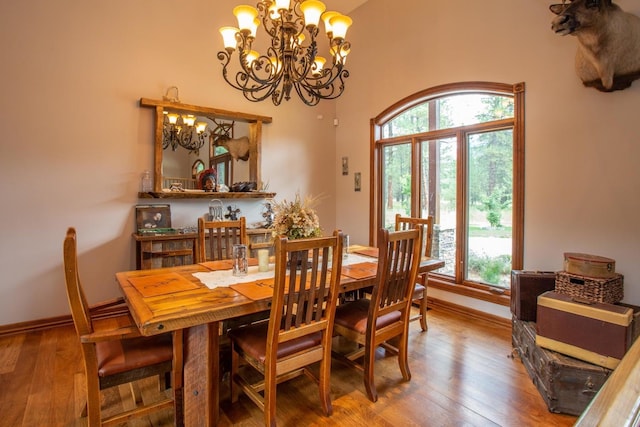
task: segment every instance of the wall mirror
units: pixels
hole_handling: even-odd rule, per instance
[[[242,113],[163,100],[155,100],[143,98],[139,101],[142,107],[155,108],[154,166],[154,191],[150,193],[140,193],[140,197],[172,197],[176,198],[197,197],[211,197],[211,193],[201,189],[198,175],[194,176],[194,165],[204,165],[205,170],[216,169],[217,181],[230,187],[236,182],[256,182],[259,190],[261,185],[261,147],[262,125],[272,121],[271,117]],[[169,191],[174,183],[183,188],[183,192]],[[239,194],[228,194],[227,197],[244,197]],[[216,197],[225,195],[225,193],[215,193]],[[262,197],[269,197],[263,193]]]

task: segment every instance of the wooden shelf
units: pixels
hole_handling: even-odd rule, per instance
[[[138,197],[142,199],[261,199],[274,198],[277,193],[259,192],[181,192],[139,192]]]

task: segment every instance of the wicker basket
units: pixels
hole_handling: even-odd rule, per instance
[[[624,298],[623,287],[623,275],[616,273],[614,278],[595,278],[573,274],[564,271],[556,272],[555,289],[556,292],[578,298],[596,302],[614,304],[619,302]]]

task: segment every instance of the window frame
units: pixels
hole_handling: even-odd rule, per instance
[[[376,244],[377,229],[382,226],[382,179],[383,175],[382,150],[385,145],[410,142],[412,155],[411,173],[413,177],[420,167],[420,147],[422,142],[455,136],[458,143],[458,169],[456,175],[457,197],[456,220],[456,256],[457,264],[454,269],[454,277],[440,275],[436,272],[429,274],[429,286],[451,292],[508,306],[510,290],[471,281],[464,280],[464,265],[460,262],[463,258],[460,254],[466,253],[466,230],[464,214],[467,210],[460,205],[466,203],[467,193],[465,177],[468,171],[468,163],[462,145],[466,144],[468,134],[481,132],[489,129],[494,130],[509,128],[513,129],[513,190],[512,221],[512,257],[511,268],[515,270],[522,269],[523,264],[524,244],[524,105],[525,83],[512,84],[485,82],[460,82],[437,86],[415,93],[396,102],[370,121],[370,197],[369,242],[371,246]],[[514,102],[514,117],[470,125],[429,131],[420,133],[387,138],[382,138],[382,128],[386,123],[419,104],[438,98],[459,94],[473,94],[475,93],[500,95],[512,97]],[[420,207],[420,191],[418,179],[412,179],[411,188],[411,216],[418,216]]]

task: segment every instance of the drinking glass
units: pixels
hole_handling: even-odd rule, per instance
[[[243,244],[233,244],[233,270],[232,274],[235,276],[245,276],[248,272],[247,245]]]
[[[349,250],[349,244],[350,240],[349,235],[345,234],[343,237],[343,258],[345,258],[348,256]]]

